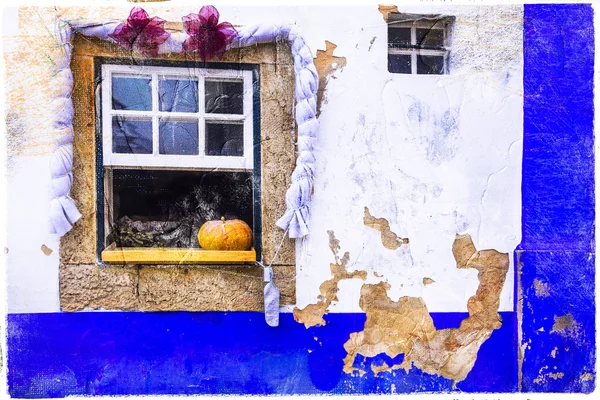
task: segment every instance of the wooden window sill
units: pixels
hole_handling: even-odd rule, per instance
[[[101,258],[103,262],[119,264],[235,264],[252,263],[256,261],[256,253],[254,249],[246,251],[233,251],[207,250],[195,248],[190,249],[170,248],[132,248],[125,248],[105,249],[101,254]]]

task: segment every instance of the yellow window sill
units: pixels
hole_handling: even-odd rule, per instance
[[[111,263],[122,264],[238,264],[256,262],[256,253],[254,249],[246,251],[233,251],[207,250],[195,248],[190,249],[170,248],[135,248],[125,248],[105,249],[101,254],[102,261]]]

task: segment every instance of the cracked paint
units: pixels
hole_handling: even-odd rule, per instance
[[[374,229],[381,232],[381,239],[383,246],[387,249],[392,250],[396,250],[401,246],[409,243],[409,238],[401,238],[395,233],[391,231],[389,223],[386,219],[382,218],[377,218],[371,215],[367,206],[364,209],[364,225]]]
[[[328,231],[330,248],[334,256],[336,262],[330,264],[330,270],[333,278],[323,282],[320,286],[320,293],[318,303],[308,305],[302,309],[295,307],[293,311],[294,318],[296,321],[304,324],[306,328],[319,325],[325,325],[324,315],[328,313],[328,309],[333,301],[337,301],[338,285],[340,281],[348,279],[359,279],[366,280],[367,276],[367,271],[360,271],[348,272],[347,268],[350,255],[346,251],[340,260],[338,255],[340,248],[339,240],[336,239],[333,231]]]
[[[362,331],[352,333],[344,346],[346,353],[343,370],[347,374],[357,373],[362,377],[366,371],[353,365],[357,356],[374,357],[382,353],[392,358],[404,353],[404,360],[395,364],[371,366],[371,370],[376,376],[381,373],[402,368],[408,372],[413,366],[426,373],[440,375],[457,383],[464,380],[473,367],[480,347],[503,322],[498,312],[501,293],[509,266],[508,254],[492,250],[477,251],[470,235],[457,235],[451,249],[458,269],[477,269],[479,284],[477,291],[468,301],[469,316],[463,320],[458,328],[443,329],[437,330],[425,303],[421,297],[402,296],[396,302],[389,297],[390,283],[362,284],[359,305],[366,314],[366,320]],[[294,319],[308,327],[326,324],[323,317],[332,301],[337,300],[338,283],[342,280],[358,277],[366,279],[366,271],[350,273],[346,270],[350,256],[347,251],[340,260],[338,254],[341,244],[329,230],[329,244],[336,261],[330,266],[333,278],[321,283],[319,301],[304,308],[294,310]],[[392,251],[400,246],[397,236],[390,230],[388,220],[373,217],[365,206],[364,225],[382,232],[382,245]],[[393,245],[385,241],[384,233],[393,235]]]
[[[476,251],[469,235],[457,235],[453,249],[455,255],[457,268],[472,268],[478,271],[479,286],[475,295],[468,300],[469,317],[463,320],[458,328],[436,330],[425,304],[421,298],[403,297],[396,302],[387,296],[388,284],[364,285],[361,291],[360,307],[368,314],[363,331],[352,333],[344,346],[347,352],[344,362],[344,371],[349,374],[360,369],[353,366],[355,358],[359,354],[369,358],[384,353],[393,359],[400,354],[406,355],[402,363],[392,365],[389,370],[403,368],[408,372],[413,365],[424,372],[439,375],[452,380],[455,384],[465,379],[475,362],[480,347],[502,323],[501,317],[498,313],[499,299],[509,265],[508,254],[490,250]]]
[[[346,58],[332,55],[337,47],[338,46],[332,42],[325,40],[326,50],[317,50],[316,56],[313,60],[316,69],[319,77],[319,84],[317,94],[317,116],[319,116],[323,102],[327,103],[324,98],[324,94],[330,77],[335,79],[334,73],[339,70],[343,69],[346,64]]]

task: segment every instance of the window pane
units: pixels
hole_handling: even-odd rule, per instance
[[[243,135],[243,124],[219,123],[206,123],[206,130],[205,134],[206,140],[205,154],[209,156],[244,156]]]
[[[159,154],[198,155],[198,122],[161,121],[159,124]]]
[[[129,110],[148,111],[152,110],[151,81],[150,77],[139,78],[119,77],[112,76],[112,107],[116,110]]]
[[[417,55],[417,74],[444,74],[444,56],[429,56]]]
[[[123,117],[114,117],[112,122],[113,153],[152,154],[152,124],[151,120],[141,120],[127,119]]]
[[[444,31],[441,29],[436,29],[416,28],[416,41],[418,46],[424,48],[432,48],[436,49],[443,48],[444,44]]]
[[[405,48],[411,45],[411,28],[396,28],[388,27],[388,48]]]
[[[388,54],[388,71],[392,73],[396,73],[411,74],[411,55],[404,55]]]
[[[239,114],[243,114],[243,82],[219,81],[213,81],[207,80],[205,83],[205,101],[206,113]]]
[[[198,112],[198,82],[195,80],[159,79],[159,88],[158,92],[159,98],[159,107],[160,111],[177,112]]]

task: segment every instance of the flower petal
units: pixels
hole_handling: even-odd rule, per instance
[[[148,24],[149,20],[149,16],[147,12],[143,9],[139,7],[134,7],[131,11],[127,21],[129,26],[139,31],[140,31]]]
[[[124,24],[120,24],[109,36],[118,44],[121,46],[129,49],[132,45],[136,38],[138,34],[136,31],[129,26]]]
[[[203,6],[200,11],[198,15],[199,15],[200,19],[205,21],[205,24],[207,24],[212,27],[217,25],[220,14],[219,13],[215,7],[211,5],[207,5],[209,6]]]
[[[200,29],[202,25],[198,14],[191,13],[183,17],[182,18],[183,25],[185,30],[188,35],[196,35],[197,33]]]

